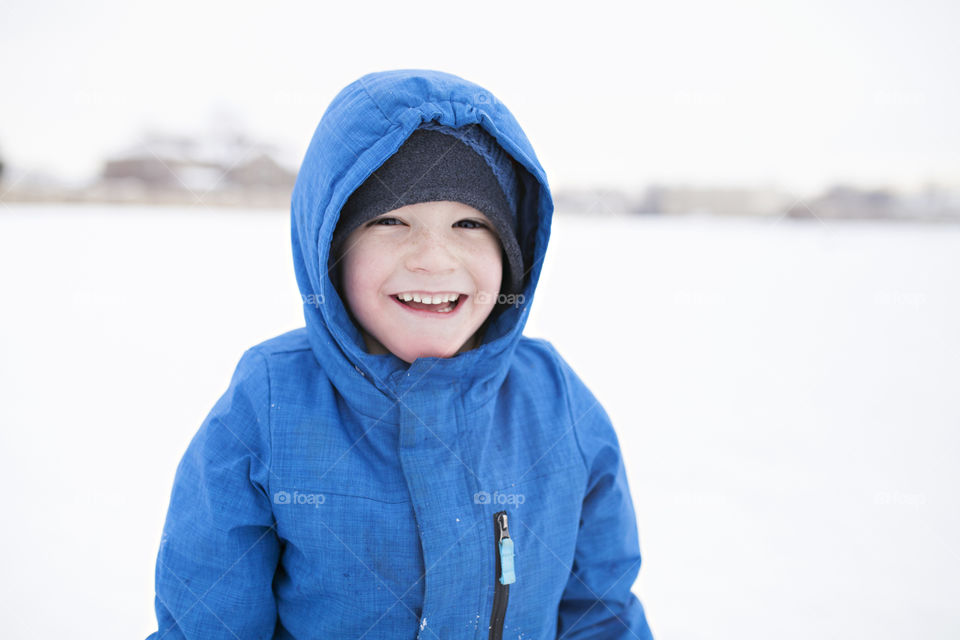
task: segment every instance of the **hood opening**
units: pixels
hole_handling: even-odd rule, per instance
[[[477,332],[480,336],[478,347],[509,333],[511,326],[498,327],[493,333],[489,331],[490,327],[496,325],[499,319],[512,308],[520,306],[524,298],[534,258],[540,184],[517,160],[513,158],[516,173],[520,181],[520,196],[517,208],[518,231],[517,236],[523,258],[524,272],[520,278],[520,291],[511,291],[509,285],[509,265],[505,251],[501,243],[502,278],[497,302]],[[327,276],[332,290],[338,297],[358,335],[362,336],[361,327],[350,309],[342,288],[342,261],[331,253],[328,258]],[[332,236],[325,239],[327,250],[331,250]],[[340,210],[336,214],[339,222]]]
[[[332,101],[319,122],[301,165],[291,200],[291,234],[295,272],[303,303],[306,331],[317,362],[337,386],[351,386],[358,372],[388,395],[404,379],[417,379],[417,385],[452,384],[462,387],[478,385],[493,390],[510,365],[510,357],[519,342],[537,284],[549,238],[553,206],[546,177],[523,130],[506,107],[483,88],[457,76],[435,70],[403,69],[370,73],[346,86]],[[407,137],[424,124],[434,123],[453,128],[479,124],[514,162],[519,183],[516,235],[525,270],[518,291],[498,302],[482,326],[479,346],[449,358],[419,358],[411,365],[394,356],[368,353],[360,329],[345,303],[338,268],[330,269],[330,247],[342,207],[352,193],[403,144]],[[422,375],[409,378],[412,368]]]

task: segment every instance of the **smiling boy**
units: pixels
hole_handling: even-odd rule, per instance
[[[378,354],[393,353],[406,362],[412,362],[418,357],[449,357],[478,346],[478,330],[493,309],[501,279],[500,246],[485,216],[479,211],[461,203],[444,201],[409,205],[380,217],[353,232],[346,245],[351,248],[344,257],[344,286],[347,303],[362,329],[368,352]]]
[[[652,638],[643,607],[631,589],[640,567],[638,531],[624,463],[612,424],[596,398],[549,341],[522,336],[546,252],[553,208],[546,177],[528,140],[509,111],[484,89],[457,76],[423,69],[367,74],[340,92],[322,117],[302,163],[291,203],[292,249],[306,326],[265,341],[244,352],[228,388],[202,424],[178,466],[156,566],[157,639],[320,638],[499,640],[504,637],[623,640]]]
[[[415,130],[399,149],[353,193],[345,205],[334,234],[331,265],[338,290],[360,328],[368,351],[375,354],[392,353],[410,364],[418,357],[450,357],[480,345],[481,330],[500,298],[502,283],[510,290],[517,288],[523,269],[516,233],[517,176],[513,161],[482,128],[474,124],[460,129],[434,125]]]

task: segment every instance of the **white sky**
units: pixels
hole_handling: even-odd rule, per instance
[[[513,111],[531,139],[555,187],[598,185],[631,188],[657,181],[715,184],[772,184],[803,190],[834,181],[913,186],[932,180],[960,185],[960,84],[960,38],[955,37],[960,8],[949,0],[738,2],[575,3],[568,7],[517,1],[413,6],[409,3],[204,2],[70,2],[5,0],[0,9],[0,152],[9,165],[24,169],[45,168],[76,180],[95,173],[103,156],[132,144],[146,127],[196,134],[228,117],[237,119],[255,136],[284,145],[298,163],[325,107],[339,89],[367,71],[421,66],[453,72],[487,87]]]

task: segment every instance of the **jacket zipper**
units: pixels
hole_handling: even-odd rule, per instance
[[[495,561],[496,565],[494,600],[489,628],[489,640],[501,640],[509,595],[509,585],[515,581],[513,540],[510,538],[506,511],[501,511],[494,514]]]

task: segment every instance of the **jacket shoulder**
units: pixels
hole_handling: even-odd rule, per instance
[[[308,351],[311,349],[306,331],[306,327],[301,327],[265,340],[251,347],[249,351],[255,351],[265,356],[269,356],[284,353],[300,351]]]
[[[572,402],[583,401],[585,396],[593,404],[597,404],[597,400],[572,367],[563,357],[552,343],[542,338],[531,338],[523,336],[518,344],[516,359],[528,370],[535,371],[540,374],[549,375],[554,379],[559,390]],[[538,365],[542,369],[538,371],[534,368]]]
[[[609,416],[599,400],[552,343],[544,339],[523,337],[518,345],[518,357],[524,364],[524,373],[531,373],[537,376],[537,384],[541,392],[554,393],[556,398],[562,398],[566,406],[568,427],[574,434],[585,464],[589,469],[603,450],[613,450],[619,452],[618,438]]]
[[[300,396],[308,388],[312,388],[316,393],[318,383],[327,376],[315,356],[305,326],[265,340],[249,348],[244,358],[254,358],[261,363],[269,392],[271,404],[281,397]]]
[[[548,340],[541,338],[537,338],[521,335],[521,336],[516,348],[515,357],[525,364],[531,364],[538,363],[543,366],[555,367],[559,366],[557,349]]]

